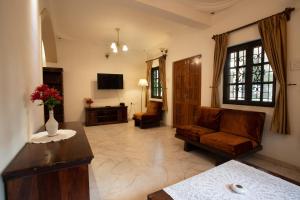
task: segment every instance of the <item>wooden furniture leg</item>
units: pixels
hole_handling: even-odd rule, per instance
[[[184,151],[188,152],[196,149],[197,148],[193,145],[187,142],[184,142]]]

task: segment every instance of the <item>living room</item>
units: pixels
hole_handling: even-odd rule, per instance
[[[216,159],[225,155],[209,148],[204,147],[202,135],[197,132],[196,143],[189,139],[195,136],[191,126],[195,117],[205,111],[195,107],[219,107],[221,121],[230,110],[244,111],[235,118],[230,117],[232,126],[247,114],[254,112],[256,121],[263,112],[262,125],[256,125],[252,118],[244,125],[258,131],[257,146],[248,154],[241,157],[236,154],[230,158],[253,165],[293,181],[300,182],[300,126],[298,120],[300,109],[297,103],[300,99],[299,78],[300,74],[299,39],[300,2],[296,0],[187,0],[163,1],[135,0],[43,0],[9,1],[1,0],[0,7],[1,35],[0,39],[1,71],[0,169],[3,180],[0,184],[0,199],[43,199],[42,196],[30,196],[23,188],[30,188],[39,193],[47,193],[40,180],[34,187],[27,182],[8,183],[20,177],[38,177],[48,173],[52,165],[66,164],[66,160],[54,160],[63,157],[53,153],[69,154],[61,149],[74,149],[75,153],[70,153],[70,166],[74,157],[81,155],[80,149],[88,151],[84,163],[89,170],[81,172],[87,176],[87,186],[78,186],[77,191],[85,191],[91,199],[146,199],[149,194],[159,191],[167,192],[168,197],[148,197],[154,199],[180,199],[173,185],[222,166],[229,159]],[[45,73],[61,74],[59,92],[62,97],[61,103],[54,108],[54,117],[59,122],[78,122],[78,126],[62,126],[77,131],[67,139],[55,141],[55,137],[45,137],[51,143],[35,144],[32,140],[48,120],[48,106],[38,106],[42,102],[30,100],[31,94],[43,83],[51,86],[51,81],[47,84]],[[280,43],[287,52],[283,72],[286,76],[284,86],[278,78],[278,69],[271,66],[273,51],[265,50],[264,32],[262,22],[270,17],[280,15],[286,16],[286,38]],[[187,98],[180,73],[176,65],[190,63],[187,91],[193,90],[192,107],[185,109],[182,98]],[[270,67],[259,74],[261,83],[246,85],[254,80],[254,68],[257,64],[253,54],[253,67],[249,63],[249,57],[258,45],[264,48],[259,50],[262,67]],[[31,150],[39,146],[45,151],[43,166],[38,167],[37,163],[28,163],[35,155],[28,154],[20,163],[22,153],[28,146]],[[235,67],[231,66],[229,56],[236,52],[240,55],[244,49],[252,49],[245,51],[243,60],[239,58]],[[103,88],[104,78],[118,77],[122,84],[116,85],[112,83]],[[73,147],[70,143],[78,136],[82,136],[86,146]],[[245,70],[241,83],[232,82],[232,76],[238,81],[240,70]],[[253,85],[268,85],[267,93]],[[159,104],[159,113],[153,118],[150,109],[156,109]],[[294,199],[300,196],[298,187],[291,186],[295,192]],[[219,125],[214,130],[222,129],[222,122],[214,123]],[[56,195],[56,187],[47,191]],[[241,191],[249,194],[250,186]],[[278,104],[287,106],[278,111]],[[285,95],[281,96],[281,88],[285,88]],[[70,195],[59,199],[73,199]],[[237,70],[237,74],[230,74],[232,69]],[[65,168],[57,165],[56,171]],[[240,195],[228,199],[242,198]],[[261,91],[255,97],[254,91]],[[69,193],[77,193],[69,188]],[[62,120],[57,116],[61,112]],[[14,192],[8,192],[11,186]],[[218,46],[223,40],[223,47]],[[279,196],[286,199],[291,197]]]

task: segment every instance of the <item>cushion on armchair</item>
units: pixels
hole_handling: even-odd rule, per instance
[[[243,137],[227,133],[221,132],[215,132],[217,133],[213,133],[201,136],[200,141],[201,144],[205,144],[205,145],[225,152],[233,156],[235,156],[246,152],[250,150],[251,150],[257,146],[257,143],[253,140]]]
[[[217,154],[222,157],[229,158],[235,158],[238,156],[243,156],[249,153],[253,153],[262,149],[261,142],[261,137],[263,133],[263,129],[265,118],[265,113],[250,111],[236,110],[221,108],[199,107],[194,118],[194,125],[177,127],[176,132],[176,137],[185,141],[185,150],[189,151],[188,145],[193,145],[205,149]]]
[[[146,117],[144,118],[154,117],[158,115],[160,116],[162,111],[161,108],[162,110],[162,102],[153,101],[149,101],[147,105],[147,111],[145,112],[139,112],[134,114],[133,119],[136,119],[141,120],[143,115],[144,116]]]
[[[177,127],[176,132],[177,135],[180,135],[193,141],[195,141],[199,142],[199,139],[202,135],[215,132],[216,131],[208,128],[197,126],[192,125],[188,125],[186,126]]]
[[[248,138],[249,139],[254,140],[259,143],[261,142],[261,137],[263,130],[264,123],[265,117],[265,113],[260,112],[248,111],[236,110],[226,109],[223,113],[220,124],[220,131]]]
[[[137,112],[139,113],[135,113],[133,116],[133,119],[136,119],[141,120],[142,116],[144,113],[142,112]]]
[[[147,109],[146,113],[151,114],[160,114],[161,112],[162,106],[162,102],[153,101],[149,101],[147,105]]]
[[[198,126],[204,127],[215,130],[219,130],[219,126],[222,113],[222,110],[224,109],[219,108],[203,107],[199,107],[196,113],[197,113],[195,119],[194,124]]]

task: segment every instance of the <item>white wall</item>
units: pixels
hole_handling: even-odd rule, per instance
[[[2,172],[7,165],[25,143],[30,135],[42,125],[43,121],[43,115],[42,108],[32,104],[29,96],[34,87],[41,83],[41,76],[42,74],[40,66],[40,39],[38,8],[38,0],[26,0],[22,1],[16,0],[0,0],[0,25],[1,29],[0,42],[0,128],[0,172]],[[4,192],[3,183],[1,179],[0,184],[0,199],[4,199]]]
[[[145,78],[146,74],[145,63],[145,53],[131,50],[124,54],[112,55],[107,59],[104,56],[107,51],[106,44],[93,44],[82,41],[75,41],[63,39],[57,40],[58,58],[58,62],[56,66],[64,68],[64,77],[65,121],[84,121],[84,98],[90,97],[94,100],[94,104],[91,106],[110,106],[119,105],[120,102],[124,102],[128,106],[129,118],[131,118],[134,112],[140,111],[141,88],[137,85],[140,78]],[[124,82],[124,90],[97,90],[97,73],[114,73],[123,74]],[[130,103],[134,104],[131,109]]]
[[[214,23],[209,29],[202,31],[194,31],[183,34],[176,35],[169,41],[159,46],[167,47],[169,51],[167,59],[166,71],[167,75],[168,101],[170,110],[166,114],[166,123],[172,126],[172,63],[177,60],[198,54],[202,54],[202,98],[201,105],[210,106],[211,92],[210,86],[212,81],[212,70],[213,60],[214,42],[211,38],[214,34],[218,34],[249,23],[282,11],[289,6],[295,6],[296,10],[292,14],[291,19],[288,23],[288,63],[295,63],[300,61],[299,50],[300,52],[300,28],[299,24],[300,18],[300,5],[299,1],[265,0],[244,0],[231,8],[216,14],[213,19]],[[300,147],[300,126],[299,122],[300,114],[300,108],[297,103],[300,99],[300,70],[292,71],[289,68],[288,75],[288,83],[297,83],[297,86],[292,86],[288,88],[288,98],[289,114],[291,129],[291,135],[279,135],[270,132],[270,121],[273,112],[273,108],[247,106],[221,105],[224,107],[248,110],[254,110],[266,112],[267,116],[264,133],[263,142],[264,150],[260,153],[279,160],[290,163],[294,165],[300,166],[300,160],[298,154]],[[252,27],[230,34],[229,43],[230,46],[260,38],[257,26]],[[152,50],[149,54],[157,55],[157,51]],[[222,83],[219,88],[222,99]]]

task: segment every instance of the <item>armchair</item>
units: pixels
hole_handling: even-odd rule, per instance
[[[141,112],[135,113],[133,117],[133,118],[135,121],[135,126],[139,126],[142,129],[158,126],[160,126],[160,122],[162,118],[162,102],[153,101],[149,101],[147,106],[147,110],[145,113]]]

